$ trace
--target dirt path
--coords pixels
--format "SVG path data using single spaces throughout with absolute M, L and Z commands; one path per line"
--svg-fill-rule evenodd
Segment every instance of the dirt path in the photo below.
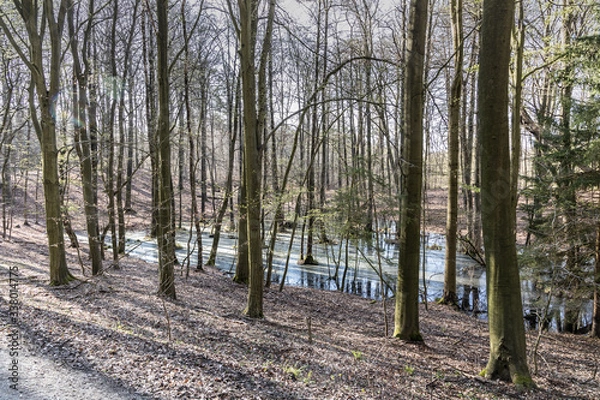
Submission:
M 116 399 L 141 400 L 150 398 L 136 394 L 112 380 L 94 371 L 86 370 L 77 370 L 45 357 L 37 356 L 22 345 L 18 357 L 18 375 L 17 390 L 10 387 L 13 383 L 9 379 L 11 374 L 9 370 L 12 360 L 9 353 L 6 337 L 3 333 L 0 349 L 0 400 L 24 399 L 29 400 L 97 400 Z

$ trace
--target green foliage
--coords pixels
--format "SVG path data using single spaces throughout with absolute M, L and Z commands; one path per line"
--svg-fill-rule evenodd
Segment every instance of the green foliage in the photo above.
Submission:
M 298 381 L 308 384 L 313 383 L 312 378 L 312 371 L 308 371 L 305 375 L 304 371 L 306 367 L 304 366 L 298 367 L 296 365 L 292 366 L 285 366 L 283 369 L 286 374 L 292 379 Z
M 351 350 L 351 351 L 353 355 L 355 360 L 358 361 L 362 360 L 363 358 L 363 353 L 359 351 Z
M 122 324 L 120 320 L 117 320 L 117 322 L 115 326 L 115 328 L 117 331 L 122 332 L 128 334 L 132 334 L 134 333 L 133 329 L 132 329 L 124 324 Z
M 569 299 L 565 315 L 577 314 L 583 303 L 590 296 L 593 257 L 599 204 L 589 194 L 590 190 L 600 187 L 600 74 L 597 66 L 600 59 L 600 39 L 597 35 L 574 40 L 570 46 L 564 50 L 561 69 L 553 75 L 554 83 L 557 87 L 571 90 L 558 92 L 570 96 L 557 99 L 558 103 L 565 110 L 546 115 L 537 115 L 537 122 L 541 130 L 536 138 L 534 160 L 535 176 L 526 179 L 527 187 L 520 193 L 526 200 L 522 209 L 526 215 L 529 246 L 522 251 L 519 259 L 524 277 L 531 281 L 538 292 Z M 540 306 L 545 303 L 544 295 L 539 297 Z
M 409 375 L 413 375 L 415 371 L 415 368 L 409 365 L 407 365 L 404 367 L 404 371 Z

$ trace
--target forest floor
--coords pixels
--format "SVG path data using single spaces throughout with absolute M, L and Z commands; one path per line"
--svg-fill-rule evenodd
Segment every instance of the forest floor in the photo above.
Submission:
M 187 279 L 177 271 L 176 281 L 177 301 L 163 301 L 157 294 L 157 266 L 132 257 L 121 258 L 119 270 L 109 267 L 101 277 L 90 277 L 87 249 L 68 249 L 68 263 L 77 280 L 64 287 L 49 287 L 46 230 L 30 216 L 30 224 L 17 224 L 16 216 L 9 238 L 0 238 L 0 400 L 19 399 L 37 400 L 156 399 L 564 399 L 600 399 L 600 341 L 584 336 L 544 332 L 534 353 L 538 333 L 528 332 L 528 357 L 537 389 L 522 391 L 512 385 L 479 377 L 488 357 L 487 323 L 473 316 L 437 304 L 420 305 L 422 344 L 407 343 L 390 337 L 393 329 L 393 300 L 375 302 L 354 295 L 286 286 L 282 292 L 266 287 L 264 297 L 264 319 L 256 320 L 242 316 L 248 289 L 212 267 L 202 272 L 193 271 Z M 12 357 L 9 318 L 9 271 L 18 267 L 17 278 L 19 355 Z M 139 214 L 127 216 L 128 230 L 147 230 L 150 193 L 144 184 L 133 189 Z M 433 191 L 428 201 L 427 231 L 442 232 L 445 219 L 445 192 Z M 69 202 L 74 230 L 83 231 L 84 223 L 80 187 L 72 185 Z M 18 392 L 8 387 L 13 359 L 19 362 Z M 82 275 L 80 257 L 87 272 Z
M 122 258 L 120 270 L 110 269 L 100 277 L 81 276 L 76 250 L 69 248 L 69 265 L 78 279 L 65 287 L 48 287 L 47 251 L 43 226 L 14 226 L 11 239 L 0 240 L 0 313 L 2 337 L 0 341 L 0 399 L 180 399 L 566 399 L 598 399 L 600 395 L 600 341 L 584 336 L 549 333 L 541 335 L 535 358 L 533 352 L 537 338 L 536 332 L 527 333 L 528 355 L 537 389 L 522 391 L 510 384 L 481 378 L 478 374 L 486 364 L 488 351 L 487 324 L 472 316 L 436 304 L 420 305 L 422 344 L 408 343 L 389 337 L 393 326 L 393 300 L 387 300 L 386 313 L 389 332 L 385 336 L 384 304 L 347 294 L 288 287 L 282 292 L 266 288 L 264 298 L 264 320 L 243 317 L 247 289 L 215 269 L 191 273 L 188 279 L 176 273 L 177 301 L 163 301 L 157 295 L 157 266 L 134 258 Z M 18 270 L 19 325 L 21 350 L 18 355 L 20 395 L 6 386 L 10 366 L 8 330 L 8 268 L 17 266 Z

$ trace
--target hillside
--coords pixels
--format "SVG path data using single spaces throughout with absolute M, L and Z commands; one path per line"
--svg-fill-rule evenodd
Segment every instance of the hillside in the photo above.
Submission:
M 103 390 L 111 389 L 111 398 L 149 398 L 149 399 L 596 399 L 600 392 L 598 341 L 583 336 L 544 334 L 539 343 L 536 374 L 533 376 L 539 388 L 521 393 L 511 384 L 488 381 L 477 375 L 487 362 L 487 324 L 463 313 L 433 304 L 421 306 L 421 328 L 426 344 L 416 345 L 385 337 L 382 302 L 372 302 L 352 295 L 288 287 L 282 293 L 272 289 L 265 290 L 265 320 L 246 319 L 241 312 L 245 304 L 246 289 L 212 268 L 204 273 L 193 273 L 187 281 L 177 273 L 178 301 L 164 302 L 155 295 L 157 282 L 156 266 L 131 258 L 122 259 L 122 270 L 109 270 L 103 277 L 81 276 L 76 251 L 69 248 L 70 269 L 80 278 L 67 287 L 48 287 L 44 230 L 38 225 L 14 227 L 12 239 L 0 241 L 0 268 L 2 272 L 1 306 L 3 332 L 7 322 L 8 290 L 7 289 L 8 268 L 18 266 L 19 319 L 22 345 L 29 350 L 20 356 L 50 361 L 46 374 L 70 389 L 57 397 L 35 397 L 44 391 L 43 387 L 23 378 L 20 387 L 30 387 L 27 398 L 102 399 Z M 532 350 L 537 338 L 534 332 L 528 334 L 529 363 L 534 368 Z M 96 397 L 77 388 L 103 382 Z M 390 331 L 393 327 L 393 300 L 387 303 Z M 2 377 L 6 375 L 8 361 L 3 355 Z M 307 318 L 310 318 L 312 340 L 309 340 Z

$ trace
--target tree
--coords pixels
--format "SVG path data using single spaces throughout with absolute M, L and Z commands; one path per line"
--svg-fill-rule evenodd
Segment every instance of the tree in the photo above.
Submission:
M 407 46 L 406 77 L 404 102 L 405 108 L 405 124 L 403 146 L 402 150 L 404 163 L 401 167 L 403 180 L 401 190 L 399 263 L 398 268 L 394 336 L 404 340 L 422 341 L 419 326 L 418 295 L 420 248 L 422 168 L 423 132 L 423 109 L 425 89 L 423 79 L 424 59 L 428 14 L 428 0 L 412 0 L 410 5 L 409 20 L 409 34 Z
M 55 106 L 60 86 L 60 67 L 63 54 L 62 43 L 62 36 L 67 8 L 66 0 L 62 0 L 59 4 L 57 14 L 53 0 L 34 1 L 30 0 L 14 0 L 15 9 L 23 22 L 27 33 L 29 53 L 28 55 L 18 42 L 17 35 L 11 28 L 12 24 L 7 22 L 10 17 L 4 7 L 0 14 L 0 26 L 16 51 L 31 73 L 31 78 L 37 94 L 37 105 L 40 115 L 32 111 L 33 121 L 42 150 L 43 182 L 49 255 L 50 285 L 62 285 L 68 283 L 73 278 L 67 267 L 64 238 L 64 226 L 61 210 L 60 184 L 59 180 Z M 44 36 L 49 33 L 49 60 L 44 60 L 45 53 Z
M 168 34 L 168 0 L 157 0 L 157 69 L 159 100 L 159 108 L 157 134 L 158 152 L 157 150 L 158 162 L 159 183 L 158 192 L 158 213 L 157 240 L 159 255 L 159 294 L 175 299 L 176 295 L 174 282 L 175 248 L 175 229 L 172 216 L 173 211 L 172 207 L 173 189 L 171 178 L 171 171 L 169 107 Z
M 269 15 L 261 52 L 259 68 L 255 64 L 255 52 L 258 18 L 258 0 L 238 0 L 239 14 L 240 58 L 240 67 L 242 87 L 244 138 L 244 176 L 246 195 L 246 207 L 249 271 L 249 286 L 247 306 L 244 312 L 247 316 L 254 318 L 263 318 L 263 296 L 264 278 L 262 258 L 262 247 L 261 224 L 262 204 L 261 181 L 262 174 L 261 161 L 261 142 L 260 137 L 265 125 L 266 107 L 266 68 L 269 55 L 275 8 L 275 0 L 269 0 Z M 258 83 L 254 76 L 258 74 Z
M 92 264 L 92 274 L 97 275 L 101 273 L 103 268 L 102 264 L 101 247 L 98 217 L 97 177 L 93 164 L 94 151 L 88 129 L 86 112 L 88 100 L 87 90 L 88 84 L 88 78 L 91 74 L 90 63 L 85 50 L 89 44 L 90 37 L 94 19 L 89 17 L 84 34 L 83 50 L 80 57 L 79 43 L 75 24 L 74 9 L 72 0 L 67 0 L 68 11 L 67 15 L 69 28 L 70 44 L 73 61 L 74 84 L 73 93 L 73 104 L 75 140 L 75 144 L 80 163 L 85 213 L 90 256 Z M 93 2 L 90 2 L 90 15 L 93 15 Z
M 456 282 L 457 223 L 458 212 L 459 135 L 461 128 L 460 124 L 463 77 L 462 67 L 463 61 L 462 0 L 451 0 L 451 13 L 453 46 L 455 50 L 454 77 L 451 84 L 449 104 L 448 160 L 448 196 L 446 230 L 446 246 L 445 259 L 444 290 L 441 301 L 446 304 L 457 305 Z
M 489 360 L 483 373 L 487 378 L 504 380 L 528 387 L 533 385 L 527 365 L 525 335 L 522 314 L 521 286 L 516 253 L 515 221 L 513 216 L 510 181 L 509 120 L 508 116 L 509 86 L 510 38 L 514 18 L 515 0 L 485 0 L 483 6 L 483 17 L 481 29 L 481 43 L 478 98 L 479 104 L 478 132 L 480 137 L 482 218 L 487 274 L 488 313 L 490 336 L 490 349 Z

